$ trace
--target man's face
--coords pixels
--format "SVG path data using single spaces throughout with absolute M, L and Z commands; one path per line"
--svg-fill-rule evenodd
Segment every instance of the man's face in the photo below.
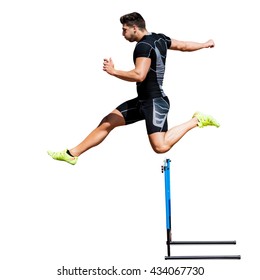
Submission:
M 122 34 L 125 38 L 127 40 L 130 42 L 134 42 L 136 39 L 136 27 L 134 26 L 129 26 L 125 24 L 123 24 L 122 29 Z

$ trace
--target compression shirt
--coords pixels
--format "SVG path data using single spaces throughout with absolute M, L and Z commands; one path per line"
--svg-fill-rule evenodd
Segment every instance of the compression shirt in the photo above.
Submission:
M 144 57 L 151 58 L 151 65 L 146 77 L 144 81 L 136 83 L 137 87 L 137 93 L 140 100 L 153 99 L 151 98 L 164 97 L 165 95 L 162 86 L 164 77 L 167 52 L 171 45 L 171 39 L 163 34 L 150 33 L 149 35 L 145 35 L 136 45 L 133 55 L 134 63 L 138 57 Z

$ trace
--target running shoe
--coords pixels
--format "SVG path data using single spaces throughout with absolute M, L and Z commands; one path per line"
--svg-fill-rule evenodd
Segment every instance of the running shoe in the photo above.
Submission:
M 201 129 L 202 128 L 206 126 L 214 126 L 219 127 L 220 125 L 212 116 L 208 115 L 206 115 L 200 112 L 196 112 L 195 114 L 194 112 L 193 119 L 195 116 L 198 120 L 198 125 Z
M 48 155 L 50 155 L 53 159 L 67 162 L 68 163 L 74 165 L 77 163 L 78 157 L 74 157 L 70 156 L 67 152 L 68 150 L 66 149 L 60 152 L 57 152 L 47 151 Z

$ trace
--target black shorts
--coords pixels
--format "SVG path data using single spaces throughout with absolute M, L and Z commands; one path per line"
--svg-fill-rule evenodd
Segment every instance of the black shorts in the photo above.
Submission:
M 170 106 L 169 100 L 167 96 L 146 100 L 139 100 L 138 97 L 127 101 L 118 106 L 116 109 L 120 111 L 124 117 L 126 125 L 134 123 L 143 120 L 146 122 L 146 127 L 148 135 L 157 132 L 166 132 L 168 129 L 167 117 Z

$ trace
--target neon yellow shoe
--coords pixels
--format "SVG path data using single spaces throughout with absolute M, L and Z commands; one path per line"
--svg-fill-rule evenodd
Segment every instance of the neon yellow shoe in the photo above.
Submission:
M 195 114 L 194 112 L 193 119 L 195 116 L 198 120 L 198 125 L 201 129 L 202 128 L 206 126 L 214 126 L 219 127 L 220 125 L 212 116 L 208 115 L 206 115 L 200 112 L 196 112 Z
M 70 156 L 67 152 L 67 149 L 64 150 L 60 152 L 57 152 L 47 151 L 48 155 L 50 155 L 53 159 L 67 162 L 68 163 L 74 165 L 77 163 L 78 157 L 74 157 Z

